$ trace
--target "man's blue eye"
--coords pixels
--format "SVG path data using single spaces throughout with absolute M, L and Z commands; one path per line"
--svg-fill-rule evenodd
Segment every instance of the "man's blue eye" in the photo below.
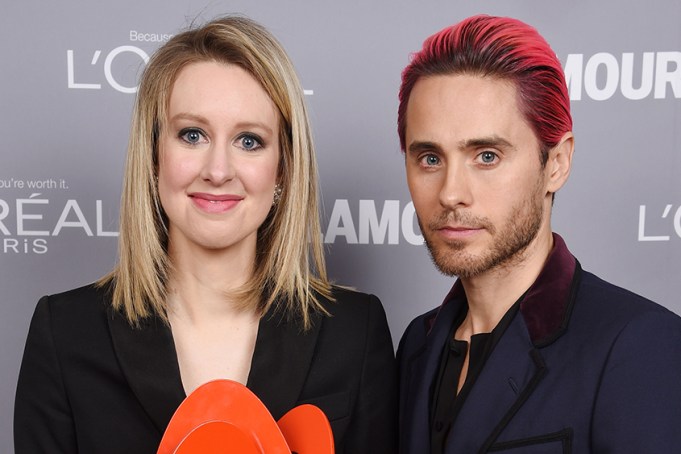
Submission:
M 496 157 L 496 154 L 492 152 L 485 152 L 481 153 L 481 159 L 483 163 L 493 163 Z
M 439 158 L 436 156 L 432 155 L 428 155 L 425 160 L 427 165 L 435 165 L 439 164 Z

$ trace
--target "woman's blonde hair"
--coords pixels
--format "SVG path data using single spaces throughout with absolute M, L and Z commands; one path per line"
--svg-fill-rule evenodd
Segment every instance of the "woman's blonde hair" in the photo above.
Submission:
M 181 69 L 192 63 L 208 61 L 237 65 L 252 75 L 269 95 L 279 111 L 279 139 L 281 150 L 278 181 L 282 188 L 281 196 L 258 231 L 254 272 L 249 282 L 231 296 L 244 307 L 254 307 L 262 316 L 273 307 L 301 320 L 305 329 L 309 328 L 311 311 L 325 312 L 318 299 L 320 295 L 330 299 L 331 292 L 326 273 L 319 220 L 316 163 L 303 92 L 293 66 L 281 45 L 264 27 L 249 19 L 241 17 L 224 17 L 174 36 L 152 56 L 142 76 L 133 114 L 122 193 L 120 216 L 119 261 L 113 271 L 99 281 L 100 285 L 113 284 L 112 304 L 114 308 L 123 312 L 133 326 L 154 313 L 167 321 L 166 299 L 168 278 L 172 268 L 168 255 L 167 219 L 160 204 L 157 186 L 158 154 L 158 138 L 165 125 L 170 94 L 175 80 Z

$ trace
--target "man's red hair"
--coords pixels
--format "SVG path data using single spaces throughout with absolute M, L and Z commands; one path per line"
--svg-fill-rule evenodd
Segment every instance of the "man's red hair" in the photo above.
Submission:
M 548 150 L 557 144 L 565 133 L 572 130 L 572 122 L 569 97 L 564 73 L 559 60 L 544 38 L 531 26 L 512 18 L 478 15 L 466 19 L 431 36 L 424 41 L 422 49 L 413 55 L 410 64 L 404 69 L 399 93 L 398 130 L 402 151 L 406 148 L 405 137 L 407 124 L 406 111 L 412 88 L 421 77 L 464 74 L 496 78 L 512 82 L 517 88 L 519 107 L 541 143 L 542 163 L 546 162 Z

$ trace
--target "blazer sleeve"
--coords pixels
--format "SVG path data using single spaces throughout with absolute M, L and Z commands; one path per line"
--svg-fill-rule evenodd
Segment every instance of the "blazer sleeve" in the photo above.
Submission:
M 14 434 L 15 454 L 67 453 L 72 454 L 78 452 L 71 410 L 62 379 L 57 353 L 52 335 L 49 299 L 46 295 L 39 301 L 31 321 L 17 386 L 14 413 Z
M 352 423 L 348 430 L 348 437 L 345 442 L 345 453 L 395 453 L 397 434 L 397 383 L 396 366 L 392 341 L 384 310 L 378 298 L 371 294 L 369 303 L 366 342 L 357 403 L 353 411 Z
M 602 377 L 592 420 L 592 452 L 603 453 L 637 453 L 648 452 L 663 453 L 678 452 L 681 446 L 681 319 L 665 310 L 649 312 L 630 321 L 620 333 L 610 352 Z

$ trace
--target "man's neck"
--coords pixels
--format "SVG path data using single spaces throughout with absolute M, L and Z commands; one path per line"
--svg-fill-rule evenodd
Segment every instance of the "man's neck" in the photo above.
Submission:
M 534 283 L 544 266 L 553 246 L 553 238 L 550 230 L 541 232 L 537 236 L 519 256 L 513 260 L 479 275 L 460 279 L 465 291 L 468 304 L 468 312 L 465 319 L 455 334 L 458 339 L 469 340 L 471 335 L 490 332 L 494 329 L 504 315 L 510 308 L 527 290 Z

